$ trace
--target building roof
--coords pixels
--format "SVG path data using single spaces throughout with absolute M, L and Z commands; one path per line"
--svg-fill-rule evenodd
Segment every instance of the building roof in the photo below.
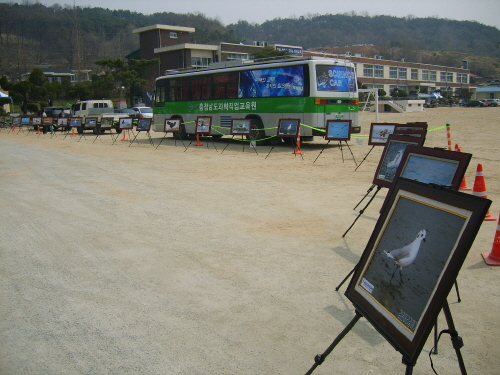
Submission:
M 171 31 L 187 32 L 191 33 L 195 32 L 195 28 L 178 26 L 164 25 L 159 24 L 156 24 L 152 25 L 132 30 L 133 33 L 140 33 L 153 30 L 159 29 Z
M 484 92 L 500 92 L 500 86 L 488 86 L 484 87 L 484 86 L 482 87 L 478 87 L 476 90 L 477 93 Z
M 153 49 L 155 53 L 159 53 L 171 51 L 184 49 L 199 50 L 206 50 L 217 51 L 219 47 L 217 45 L 195 44 L 189 43 L 186 43 L 182 44 L 178 44 L 176 45 L 157 48 Z

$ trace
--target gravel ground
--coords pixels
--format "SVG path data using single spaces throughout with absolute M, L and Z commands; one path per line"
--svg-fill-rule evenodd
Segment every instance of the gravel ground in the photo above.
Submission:
M 257 147 L 257 153 L 235 141 L 203 141 L 204 147 L 184 147 L 169 137 L 156 149 L 163 134 L 153 133 L 154 148 L 144 133 L 139 134 L 139 143 L 113 142 L 109 134 L 96 139 L 89 134 L 84 139 L 0 130 L 0 374 L 304 374 L 313 364 L 315 354 L 322 353 L 354 317 L 353 304 L 336 287 L 355 265 L 372 232 L 387 190 L 383 188 L 347 235 L 341 236 L 358 215 L 353 209 L 370 186 L 383 149 L 376 146 L 356 172 L 350 152 L 343 146 L 344 163 L 339 148 L 332 141 L 315 161 L 325 144 L 321 139 L 302 145 L 303 156 L 293 155 L 289 146 L 270 147 Z M 463 301 L 457 304 L 454 290 L 448 299 L 457 329 L 465 344 L 461 351 L 470 374 L 498 374 L 499 286 L 500 267 L 486 266 L 479 253 L 491 250 L 498 222 L 484 222 L 457 279 Z M 453 142 L 474 155 L 466 175 L 468 185 L 473 186 L 477 163 L 483 163 L 492 215 L 500 212 L 498 132 L 500 108 L 438 108 L 419 113 L 380 114 L 380 121 L 392 122 L 427 121 L 431 129 L 451 123 Z M 405 371 L 399 353 L 362 317 L 314 374 L 400 374 Z M 433 361 L 439 375 L 459 373 L 458 362 L 448 335 L 444 335 Z M 434 343 L 430 336 L 412 374 L 432 374 L 428 353 Z M 446 130 L 429 131 L 426 146 L 447 147 Z M 357 163 L 367 155 L 371 146 L 350 142 Z M 376 115 L 366 113 L 362 124 L 365 135 Z M 443 316 L 439 317 L 439 329 L 447 328 Z

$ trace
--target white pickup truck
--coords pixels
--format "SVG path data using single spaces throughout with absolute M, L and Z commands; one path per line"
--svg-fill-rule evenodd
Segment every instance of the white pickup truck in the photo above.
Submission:
M 102 99 L 98 100 L 91 100 L 79 101 L 73 105 L 72 110 L 73 116 L 86 118 L 87 117 L 97 117 L 98 123 L 102 117 L 113 117 L 113 122 L 117 125 L 113 126 L 113 127 L 117 133 L 121 133 L 121 129 L 119 128 L 118 123 L 119 119 L 125 117 L 129 117 L 129 115 L 125 113 L 115 113 L 113 103 L 111 100 Z M 78 133 L 82 133 L 86 130 L 84 126 L 82 126 L 77 129 Z M 97 131 L 95 127 L 87 130 L 92 130 L 95 132 Z

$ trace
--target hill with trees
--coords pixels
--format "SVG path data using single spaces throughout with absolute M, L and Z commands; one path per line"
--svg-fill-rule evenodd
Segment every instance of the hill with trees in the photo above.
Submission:
M 379 55 L 388 60 L 400 60 L 449 66 L 463 66 L 463 60 L 467 60 L 472 73 L 491 79 L 500 79 L 500 30 L 477 22 L 467 21 L 456 21 L 432 17 L 428 18 L 359 15 L 355 13 L 339 14 L 310 15 L 285 19 L 279 18 L 259 24 L 243 21 L 225 26 L 217 19 L 208 18 L 202 13 L 181 14 L 170 12 L 163 12 L 149 15 L 123 10 L 55 5 L 47 6 L 26 0 L 22 3 L 0 3 L 0 75 L 12 82 L 20 81 L 22 74 L 31 73 L 34 68 L 46 66 L 79 70 L 91 69 L 97 82 L 96 73 L 106 73 L 98 61 L 122 59 L 139 48 L 138 34 L 131 33 L 134 29 L 154 24 L 162 24 L 193 27 L 197 31 L 191 35 L 191 43 L 214 44 L 222 42 L 251 44 L 255 41 L 301 46 L 306 49 L 335 53 L 359 53 L 363 56 Z M 102 79 L 93 90 L 101 90 Z

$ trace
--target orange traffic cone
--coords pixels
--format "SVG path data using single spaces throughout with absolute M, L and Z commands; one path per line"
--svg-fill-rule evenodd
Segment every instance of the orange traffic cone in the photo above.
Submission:
M 39 124 L 37 127 L 37 131 L 36 134 L 41 134 L 40 128 Z
M 123 136 L 121 140 L 122 141 L 128 141 L 129 139 L 128 140 L 126 135 L 127 131 L 127 130 L 124 129 L 122 132 L 123 132 Z
M 466 177 L 464 176 L 459 187 L 460 192 L 461 191 L 472 190 L 471 188 L 467 186 Z M 457 143 L 456 147 L 456 151 L 461 152 L 461 150 Z
M 77 135 L 75 133 L 75 129 L 76 128 L 72 127 L 72 132 L 71 137 L 76 137 Z
M 486 264 L 492 266 L 500 266 L 500 220 L 499 220 L 491 252 L 482 252 L 481 254 Z
M 487 194 L 484 175 L 483 168 L 482 164 L 478 164 L 476 174 L 476 176 L 473 189 L 473 195 L 479 196 L 480 197 L 487 198 Z M 498 220 L 488 211 L 484 220 L 487 221 L 493 221 Z
M 200 142 L 200 138 L 199 134 L 196 134 L 196 144 L 193 146 L 202 146 L 204 145 Z
M 302 155 L 303 153 L 300 149 L 300 142 L 301 144 L 300 135 L 300 124 L 299 124 L 297 136 L 296 147 L 293 153 L 293 154 L 297 154 Z

